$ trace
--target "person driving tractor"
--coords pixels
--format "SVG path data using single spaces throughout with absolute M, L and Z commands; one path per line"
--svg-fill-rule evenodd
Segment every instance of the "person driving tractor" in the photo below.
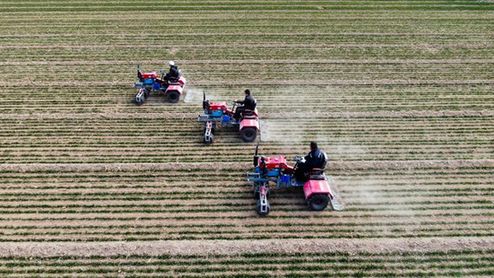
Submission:
M 163 77 L 163 81 L 167 81 L 169 83 L 178 80 L 180 76 L 180 72 L 174 61 L 169 61 L 168 64 L 170 67 L 169 72 Z
M 245 99 L 243 101 L 239 100 L 234 101 L 242 106 L 237 106 L 234 114 L 234 118 L 238 120 L 240 119 L 240 115 L 246 110 L 250 110 L 254 111 L 256 107 L 257 104 L 249 89 L 244 90 L 245 95 Z
M 302 181 L 306 180 L 308 175 L 310 175 L 311 171 L 318 169 L 323 172 L 327 163 L 328 158 L 326 153 L 319 149 L 316 142 L 312 141 L 310 144 L 310 151 L 304 158 L 306 162 L 299 162 L 295 172 L 295 176 L 298 180 Z

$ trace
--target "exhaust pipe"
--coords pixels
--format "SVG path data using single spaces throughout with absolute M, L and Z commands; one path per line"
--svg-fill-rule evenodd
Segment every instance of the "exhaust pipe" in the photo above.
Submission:
M 255 153 L 253 159 L 253 163 L 254 167 L 257 167 L 259 164 L 259 156 L 258 154 L 259 142 L 258 142 L 255 149 Z

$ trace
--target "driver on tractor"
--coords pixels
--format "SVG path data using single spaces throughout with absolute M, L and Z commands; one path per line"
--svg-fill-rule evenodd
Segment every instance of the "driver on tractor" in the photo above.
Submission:
M 170 67 L 169 72 L 163 77 L 163 81 L 164 81 L 168 82 L 166 83 L 177 82 L 180 76 L 180 72 L 174 61 L 169 61 L 168 64 Z
M 257 104 L 249 89 L 244 90 L 245 95 L 245 99 L 243 101 L 237 100 L 234 102 L 239 104 L 243 106 L 237 106 L 233 117 L 237 120 L 239 120 L 241 115 L 244 111 L 249 110 L 254 111 L 256 107 Z
M 310 142 L 310 147 L 311 151 L 305 156 L 305 162 L 299 162 L 295 171 L 294 175 L 297 180 L 302 181 L 306 181 L 311 174 L 311 173 L 318 174 L 323 174 L 328 159 L 326 153 L 319 149 L 315 141 Z

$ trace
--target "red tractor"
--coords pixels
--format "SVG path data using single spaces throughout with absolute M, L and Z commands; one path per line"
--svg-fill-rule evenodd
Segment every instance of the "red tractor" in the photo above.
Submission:
M 299 156 L 295 157 L 295 166 L 288 165 L 284 156 L 278 155 L 267 157 L 258 155 L 258 145 L 254 157 L 254 172 L 247 173 L 247 180 L 254 183 L 254 196 L 256 200 L 256 210 L 259 215 L 264 216 L 268 215 L 270 211 L 270 205 L 268 200 L 269 194 L 271 189 L 278 189 L 294 187 L 302 187 L 308 207 L 314 211 L 323 211 L 329 204 L 333 210 L 342 210 L 341 204 L 336 200 L 335 195 L 330 186 L 332 179 L 324 174 L 324 169 L 313 168 L 304 179 L 300 180 L 295 175 L 298 164 L 304 162 L 304 158 Z
M 205 93 L 203 95 L 203 107 L 204 113 L 198 117 L 198 121 L 204 123 L 203 134 L 203 139 L 204 143 L 209 144 L 213 142 L 215 130 L 220 127 L 234 127 L 239 129 L 241 139 L 245 142 L 253 142 L 256 138 L 259 131 L 259 118 L 257 109 L 253 110 L 245 110 L 240 115 L 240 119 L 234 119 L 236 105 L 235 101 L 231 109 L 228 107 L 226 102 L 212 102 L 206 99 Z
M 186 80 L 181 73 L 178 79 L 168 80 L 159 79 L 165 77 L 165 73 L 163 71 L 158 75 L 155 71 L 151 72 L 144 72 L 140 70 L 139 66 L 137 66 L 137 75 L 138 81 L 134 85 L 138 90 L 134 98 L 134 102 L 138 105 L 142 105 L 152 92 L 156 92 L 161 95 L 164 95 L 167 101 L 173 103 L 177 103 L 183 93 L 185 86 Z

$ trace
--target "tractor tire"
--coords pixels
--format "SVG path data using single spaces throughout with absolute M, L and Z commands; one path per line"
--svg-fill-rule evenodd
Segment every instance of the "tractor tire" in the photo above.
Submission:
M 212 144 L 214 141 L 214 136 L 215 138 L 214 131 L 215 131 L 213 127 L 211 130 L 210 139 L 210 141 L 206 141 L 206 138 L 205 133 L 206 129 L 204 127 L 203 130 L 203 134 L 202 132 L 203 136 L 203 143 L 208 144 Z
M 210 136 L 210 140 L 208 141 L 206 141 L 206 139 L 203 135 L 203 143 L 208 144 L 212 144 L 214 141 L 214 134 L 211 134 Z
M 145 102 L 145 93 L 144 93 L 140 91 L 134 96 L 134 101 L 136 105 L 140 106 L 141 105 Z
M 180 97 L 180 93 L 176 91 L 171 91 L 167 93 L 166 97 L 168 102 L 173 103 L 177 103 L 179 101 Z
M 325 209 L 328 205 L 329 201 L 329 197 L 328 195 L 320 194 L 314 194 L 308 201 L 308 205 L 311 210 L 316 211 L 321 211 Z
M 259 198 L 256 202 L 256 212 L 257 212 L 259 216 L 266 216 L 268 215 L 270 211 L 270 206 L 268 201 L 268 204 L 265 211 L 262 211 L 261 208 L 261 201 Z
M 246 127 L 240 131 L 240 135 L 243 141 L 246 142 L 254 142 L 257 136 L 257 129 L 252 127 Z

